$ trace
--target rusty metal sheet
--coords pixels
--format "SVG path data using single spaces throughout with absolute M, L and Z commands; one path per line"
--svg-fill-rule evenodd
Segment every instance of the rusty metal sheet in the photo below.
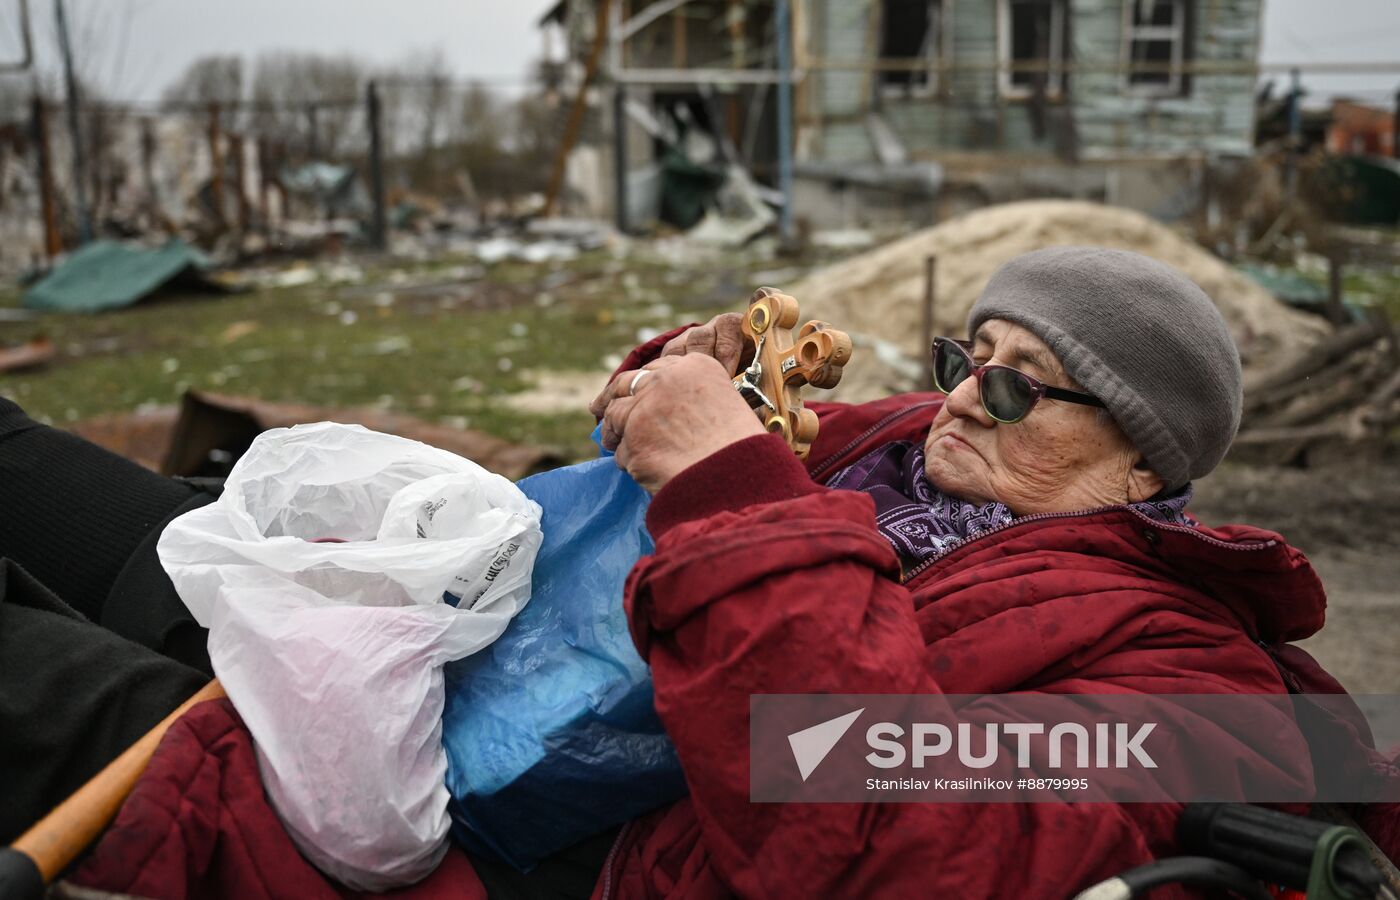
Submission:
M 38 338 L 23 344 L 8 348 L 0 348 L 0 373 L 15 372 L 38 367 L 45 364 L 55 357 L 56 352 L 53 342 L 46 338 Z
M 69 431 L 89 441 L 152 470 L 159 471 L 168 452 L 172 433 L 179 415 L 179 407 L 170 406 L 148 411 L 97 416 L 68 426 Z

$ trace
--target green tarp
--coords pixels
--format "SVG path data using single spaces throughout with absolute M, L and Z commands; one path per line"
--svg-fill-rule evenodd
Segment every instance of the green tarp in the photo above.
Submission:
M 1315 281 L 1310 280 L 1297 272 L 1272 266 L 1254 263 L 1240 263 L 1235 268 L 1249 277 L 1283 302 L 1291 306 L 1321 315 L 1327 315 L 1326 309 L 1329 299 L 1328 289 Z M 1342 304 L 1356 321 L 1364 320 L 1364 311 L 1354 303 L 1346 300 L 1344 295 Z
M 1235 267 L 1282 301 L 1295 306 L 1312 307 L 1324 305 L 1328 299 L 1328 290 L 1323 286 L 1304 277 L 1295 271 L 1251 263 L 1242 263 Z
M 199 251 L 177 239 L 155 249 L 127 245 L 111 241 L 95 241 L 74 252 L 23 295 L 22 302 L 26 308 L 55 312 L 93 312 L 130 306 L 168 285 L 207 290 L 217 287 L 202 276 L 210 262 Z

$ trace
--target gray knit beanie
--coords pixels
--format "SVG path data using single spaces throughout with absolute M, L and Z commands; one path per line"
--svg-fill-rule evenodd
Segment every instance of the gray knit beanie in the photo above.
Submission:
M 1239 427 L 1242 405 L 1242 375 L 1238 351 L 1222 317 L 1210 298 L 1194 283 L 1169 266 L 1137 253 L 1090 247 L 1056 247 L 1027 253 L 1002 266 L 993 276 L 969 314 L 969 335 L 990 318 L 1020 324 L 1046 343 L 1073 379 L 1104 402 L 1114 419 L 1171 491 L 1210 472 L 1223 458 Z

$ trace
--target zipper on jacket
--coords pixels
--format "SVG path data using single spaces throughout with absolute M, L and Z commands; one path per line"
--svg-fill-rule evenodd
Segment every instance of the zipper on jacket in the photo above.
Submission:
M 621 827 L 605 860 L 603 890 L 601 900 L 610 900 L 613 883 L 613 876 L 617 855 L 624 839 L 634 822 L 630 819 Z
M 1002 524 L 976 532 L 949 544 L 940 551 L 901 576 L 901 584 L 908 585 L 917 577 L 955 551 L 969 544 L 1007 529 L 1031 522 L 1082 517 L 1116 511 L 1126 510 L 1155 528 L 1188 534 L 1194 538 L 1220 548 L 1241 552 L 1256 551 L 1274 546 L 1276 542 L 1272 540 L 1243 545 L 1219 540 L 1203 534 L 1197 529 L 1190 526 L 1174 525 L 1153 519 L 1124 504 L 1099 507 L 1082 511 L 1065 513 L 1043 513 L 1014 518 Z
M 900 409 L 888 414 L 846 445 L 810 469 L 810 476 L 815 480 L 823 474 L 832 466 L 870 437 L 883 428 L 895 421 L 914 412 L 942 402 L 942 401 L 924 401 Z

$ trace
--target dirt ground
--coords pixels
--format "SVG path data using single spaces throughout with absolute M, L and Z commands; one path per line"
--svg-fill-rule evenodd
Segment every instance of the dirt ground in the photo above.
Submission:
M 1278 531 L 1308 556 L 1321 577 L 1329 598 L 1326 627 L 1317 635 L 1300 643 L 1353 693 L 1400 693 L 1400 454 L 1399 450 L 1380 460 L 1352 461 L 1308 469 L 1252 467 L 1228 463 L 1199 483 L 1191 512 L 1208 524 L 1243 523 Z

